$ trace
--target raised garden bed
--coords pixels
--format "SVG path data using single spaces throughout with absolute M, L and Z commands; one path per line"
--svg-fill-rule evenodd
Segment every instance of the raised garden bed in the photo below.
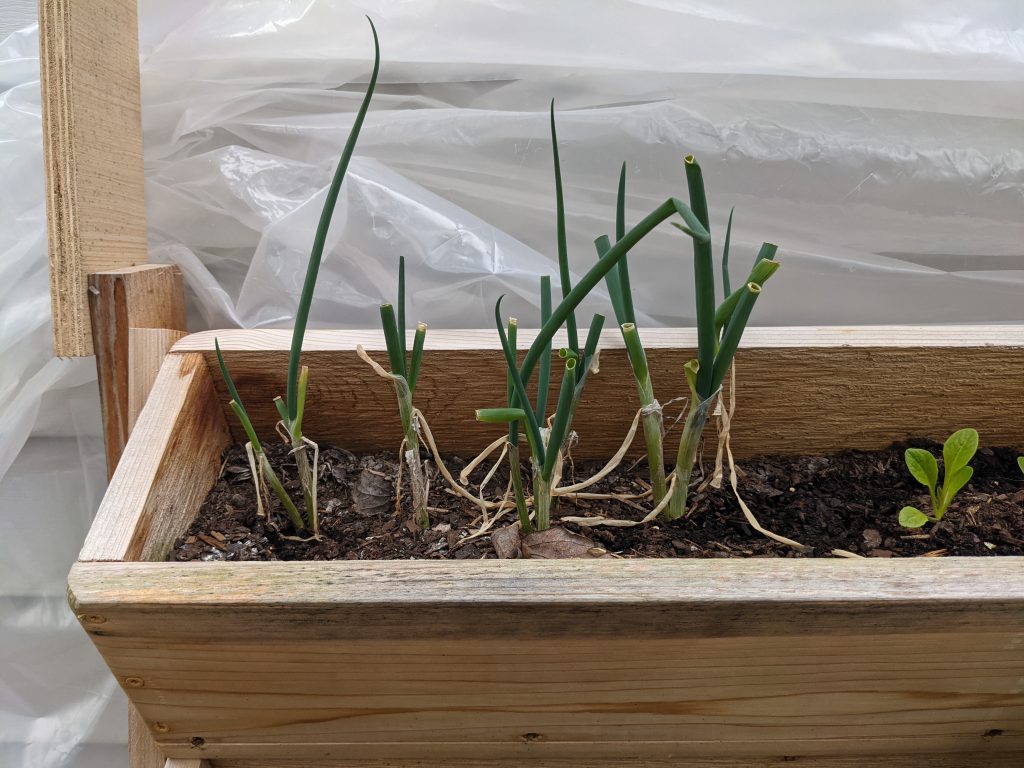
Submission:
M 925 558 L 846 560 L 540 560 L 211 563 L 163 563 L 217 478 L 224 448 L 241 437 L 229 415 L 213 352 L 213 334 L 186 337 L 168 358 L 134 431 L 70 580 L 71 605 L 167 755 L 213 759 L 214 765 L 339 764 L 347 760 L 519 760 L 529 757 L 582 761 L 665 760 L 675 765 L 765 765 L 766 760 L 801 759 L 805 765 L 875 765 L 882 754 L 894 765 L 1017 765 L 1024 759 L 1024 560 L 1017 558 Z M 850 448 L 876 449 L 912 437 L 942 439 L 959 426 L 975 427 L 987 445 L 1024 445 L 1024 327 L 873 327 L 748 330 L 737 357 L 737 413 L 732 443 L 738 459 L 764 453 L 828 453 Z M 313 369 L 306 424 L 312 438 L 354 451 L 395 450 L 402 439 L 392 392 L 354 353 L 358 342 L 384 361 L 382 337 L 374 332 L 310 332 L 302 359 Z M 432 331 L 416 397 L 445 453 L 473 455 L 501 429 L 474 421 L 472 411 L 505 389 L 497 340 L 491 331 Z M 617 333 L 605 334 L 601 364 L 579 409 L 577 458 L 603 459 L 616 449 L 636 409 L 634 383 Z M 259 432 L 271 435 L 277 415 L 270 400 L 283 389 L 289 332 L 219 332 L 222 348 Z M 684 386 L 679 371 L 693 354 L 694 332 L 650 329 L 644 336 L 655 378 Z M 683 394 L 666 387 L 663 400 Z

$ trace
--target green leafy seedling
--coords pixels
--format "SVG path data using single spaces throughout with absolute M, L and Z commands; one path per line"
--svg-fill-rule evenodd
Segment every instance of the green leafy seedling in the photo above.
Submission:
M 905 461 L 912 476 L 929 490 L 933 514 L 928 515 L 913 506 L 904 506 L 899 513 L 899 525 L 908 528 L 920 528 L 928 522 L 937 522 L 941 520 L 955 496 L 970 480 L 973 475 L 973 468 L 968 465 L 978 449 L 979 433 L 970 427 L 954 432 L 943 444 L 943 458 L 944 462 L 943 483 L 939 485 L 939 468 L 936 458 L 927 450 L 916 448 L 908 448 L 905 453 Z
M 1022 473 L 1024 473 L 1024 456 L 1021 456 L 1017 458 L 1017 462 L 1020 469 L 1021 469 Z

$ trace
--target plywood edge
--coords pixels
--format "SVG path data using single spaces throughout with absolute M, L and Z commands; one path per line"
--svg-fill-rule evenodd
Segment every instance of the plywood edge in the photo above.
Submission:
M 221 408 L 216 400 L 208 368 L 201 354 L 171 355 L 165 359 L 112 479 L 79 557 L 82 561 L 116 561 L 165 556 L 173 538 L 188 524 L 213 481 L 219 466 L 219 454 L 229 439 Z
M 40 73 L 54 349 L 57 356 L 86 356 L 93 353 L 87 297 L 87 278 L 91 272 L 147 262 L 147 251 L 138 60 L 137 12 L 135 0 L 40 0 Z
M 867 348 L 932 347 L 936 348 L 993 347 L 1024 348 L 1024 325 L 947 325 L 925 326 L 897 325 L 889 326 L 753 327 L 744 332 L 741 348 L 818 348 L 841 347 Z M 195 332 L 179 341 L 172 350 L 177 353 L 212 352 L 216 338 L 224 351 L 286 351 L 290 349 L 291 331 L 285 329 L 233 330 Z M 315 330 L 307 332 L 303 349 L 307 352 L 351 350 L 359 343 L 369 350 L 384 350 L 383 335 L 379 330 Z M 426 350 L 496 350 L 501 349 L 494 329 L 429 329 L 426 339 Z M 696 345 L 696 330 L 689 328 L 643 328 L 644 346 L 650 349 L 665 348 L 693 349 Z M 601 347 L 618 348 L 623 346 L 618 329 L 606 329 L 601 336 Z M 536 329 L 520 328 L 518 338 L 520 348 L 527 348 L 536 335 Z M 556 348 L 565 336 L 559 335 L 555 340 Z

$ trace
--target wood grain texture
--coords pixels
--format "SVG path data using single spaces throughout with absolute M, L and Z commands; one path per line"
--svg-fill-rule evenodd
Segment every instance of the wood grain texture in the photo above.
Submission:
M 740 458 L 760 453 L 831 453 L 847 448 L 877 449 L 912 436 L 942 439 L 965 424 L 979 429 L 984 444 L 1024 446 L 1024 410 L 1003 405 L 1019 401 L 1024 372 L 1024 326 L 894 327 L 748 329 L 737 357 L 737 410 L 733 428 L 733 449 Z M 311 367 L 306 429 L 315 441 L 332 442 L 354 451 L 397 448 L 402 437 L 392 391 L 353 352 L 358 342 L 386 363 L 381 333 L 372 331 L 321 331 L 308 334 L 304 359 Z M 426 414 L 443 451 L 472 456 L 501 432 L 499 427 L 475 422 L 474 409 L 504 403 L 505 374 L 495 332 L 430 330 L 416 395 L 417 404 Z M 602 337 L 601 370 L 588 384 L 573 424 L 581 436 L 573 451 L 576 458 L 605 458 L 618 447 L 638 404 L 621 339 L 614 331 Z M 261 434 L 272 435 L 277 417 L 271 398 L 283 392 L 289 331 L 219 331 L 217 335 L 250 415 Z M 669 402 L 686 394 L 681 366 L 694 355 L 695 331 L 675 329 L 648 329 L 643 332 L 657 397 L 666 404 L 666 419 L 674 418 L 684 404 Z M 214 370 L 213 333 L 194 334 L 175 345 L 175 351 L 203 353 Z M 227 397 L 220 376 L 214 376 L 219 398 L 227 414 Z M 521 349 L 528 345 L 534 333 L 522 328 L 519 335 Z M 235 440 L 242 436 L 233 416 L 229 419 Z M 644 448 L 639 439 L 632 449 L 638 455 Z
M 129 328 L 128 358 L 129 363 L 128 378 L 128 393 L 127 426 L 130 433 L 148 397 L 165 357 L 176 341 L 186 335 L 186 331 L 164 328 Z
M 147 253 L 139 82 L 136 0 L 39 0 L 42 107 L 54 348 L 57 356 L 86 356 L 92 353 L 87 290 L 89 273 L 146 263 Z
M 163 559 L 169 551 L 175 537 L 187 527 L 219 471 L 221 452 L 229 440 L 224 418 L 215 398 L 210 373 L 201 355 L 170 355 L 164 363 L 109 485 L 79 557 L 81 561 Z
M 1009 558 L 982 562 L 973 559 L 882 561 L 550 561 L 259 563 L 79 563 L 71 574 L 72 605 L 116 676 L 145 681 L 129 692 L 145 718 L 168 729 L 158 740 L 169 755 L 187 755 L 198 736 L 211 757 L 513 757 L 753 756 L 1024 751 L 1024 561 Z
M 90 275 L 89 303 L 104 425 L 104 439 L 107 456 L 108 477 L 112 476 L 129 435 L 130 381 L 130 328 L 167 329 L 184 332 L 185 326 L 184 298 L 181 271 L 174 265 L 144 265 L 115 271 L 99 272 Z
M 160 768 L 212 768 L 211 764 L 205 760 L 194 758 L 168 758 L 165 764 L 162 764 Z
M 184 336 L 186 332 L 159 328 L 130 328 L 128 350 L 128 398 L 127 429 L 131 431 L 148 397 L 164 359 L 174 342 Z M 165 756 L 156 743 L 146 723 L 133 703 L 129 702 L 128 721 L 128 735 L 129 763 L 131 768 L 165 768 Z M 193 768 L 198 768 L 198 761 L 193 761 Z M 174 761 L 182 765 L 184 761 Z
M 133 703 L 129 701 L 128 710 L 128 750 L 129 768 L 165 768 L 166 757 L 153 738 L 145 721 Z
M 548 759 L 530 754 L 528 746 L 523 752 L 530 768 L 884 768 L 987 768 L 1020 768 L 1024 763 L 1024 753 L 1001 754 L 887 755 L 882 759 L 871 757 L 840 755 L 817 757 L 801 757 L 790 755 L 771 758 L 738 759 L 734 758 L 710 758 L 679 755 L 667 760 L 637 759 L 631 756 L 617 759 L 574 759 L 566 760 Z M 438 761 L 433 759 L 397 760 L 366 760 L 340 759 L 313 763 L 308 760 L 283 758 L 251 759 L 226 759 L 213 761 L 212 768 L 309 768 L 314 765 L 318 768 L 495 768 L 496 764 L 493 760 L 477 760 L 471 759 Z M 522 766 L 522 762 L 512 764 Z

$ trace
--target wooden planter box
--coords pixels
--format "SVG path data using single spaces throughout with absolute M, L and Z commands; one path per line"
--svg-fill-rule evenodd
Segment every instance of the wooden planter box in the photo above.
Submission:
M 484 764 L 502 760 L 585 765 L 763 766 L 792 761 L 806 766 L 905 766 L 1024 766 L 1024 559 L 463 561 L 214 563 L 162 563 L 218 475 L 222 448 L 239 437 L 213 357 L 213 334 L 204 332 L 180 341 L 162 367 L 68 583 L 71 606 L 168 756 L 209 759 L 216 766 L 413 765 Z M 912 435 L 942 438 L 957 427 L 976 426 L 986 445 L 1024 443 L 1024 327 L 751 329 L 738 356 L 736 453 L 836 451 L 847 447 L 878 448 Z M 306 341 L 312 373 L 308 427 L 313 438 L 355 450 L 397 449 L 401 438 L 392 392 L 353 353 L 356 342 L 381 352 L 379 333 L 315 331 Z M 501 403 L 506 377 L 491 331 L 431 331 L 417 398 L 445 452 L 474 454 L 499 428 L 474 423 L 472 408 Z M 605 457 L 617 446 L 637 404 L 618 336 L 610 334 L 577 423 L 584 426 L 576 456 Z M 276 416 L 270 398 L 282 392 L 289 333 L 228 331 L 219 338 L 258 429 L 270 436 Z M 645 331 L 661 400 L 680 394 L 682 363 L 692 355 L 692 331 Z

